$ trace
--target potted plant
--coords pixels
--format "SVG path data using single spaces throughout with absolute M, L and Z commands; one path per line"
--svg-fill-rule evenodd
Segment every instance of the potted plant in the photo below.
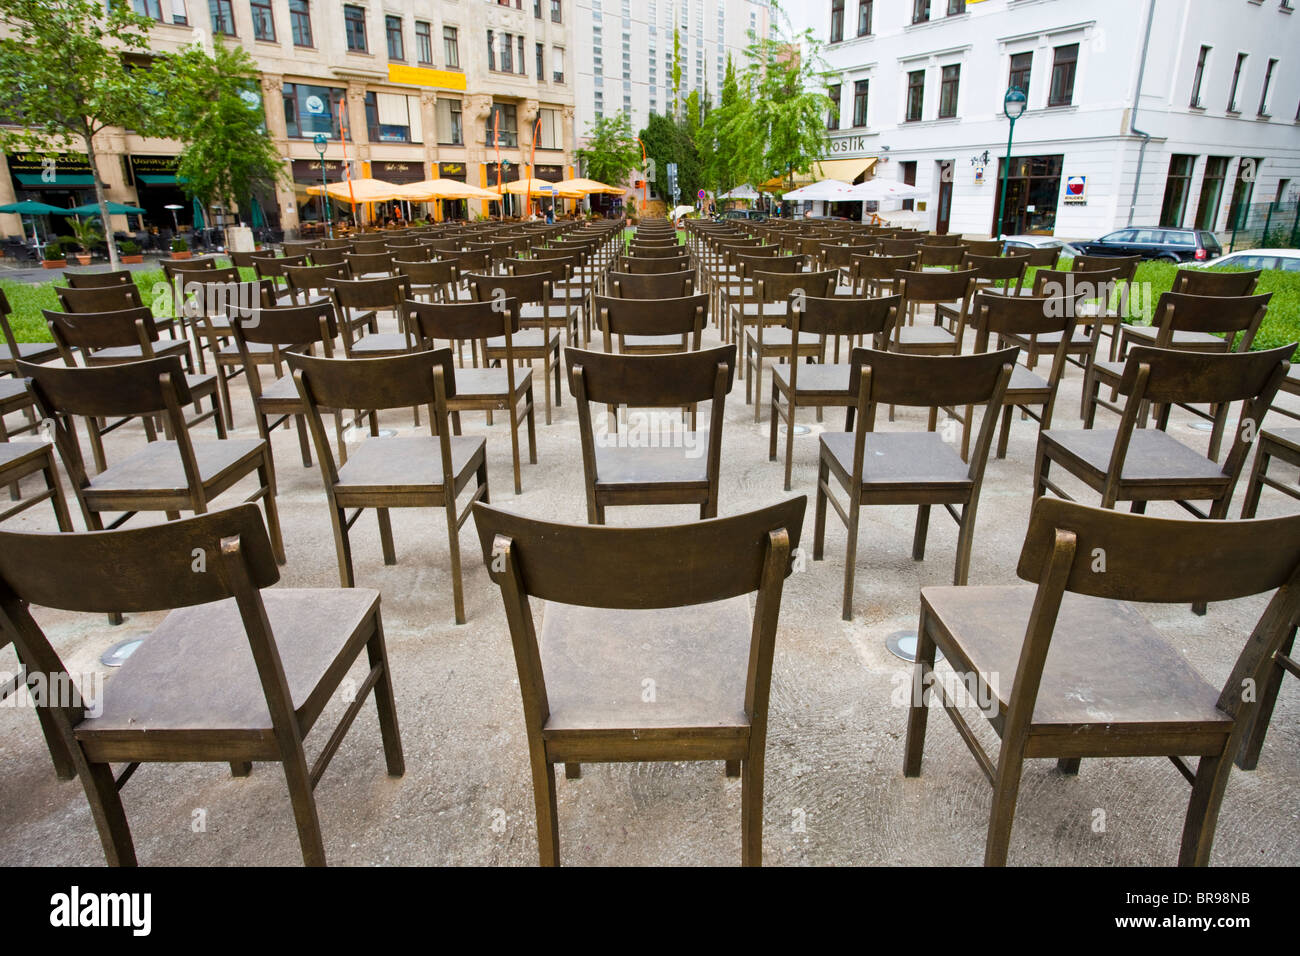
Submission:
M 190 259 L 192 255 L 187 242 L 182 236 L 175 236 L 171 242 L 171 258 L 175 260 Z
M 66 268 L 67 263 L 65 251 L 65 244 L 63 238 L 58 238 L 47 244 L 44 249 L 43 268 L 48 269 Z
M 70 225 L 73 231 L 75 247 L 79 250 L 76 255 L 79 264 L 83 266 L 89 265 L 91 258 L 91 250 L 103 241 L 104 237 L 94 220 L 84 220 L 78 217 L 71 220 Z
M 125 240 L 119 244 L 120 260 L 123 264 L 142 263 L 143 257 L 140 245 L 131 240 Z

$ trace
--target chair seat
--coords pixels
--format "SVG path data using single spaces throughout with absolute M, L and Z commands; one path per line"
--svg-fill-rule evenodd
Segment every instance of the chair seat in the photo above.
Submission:
M 545 317 L 554 322 L 563 322 L 575 317 L 575 310 L 569 306 L 552 304 L 546 307 Z M 526 322 L 530 321 L 540 323 L 543 317 L 543 305 L 528 303 L 520 306 L 520 322 Z
M 938 346 L 942 345 L 953 346 L 955 342 L 954 334 L 939 326 L 933 325 L 913 325 L 899 328 L 897 333 L 898 337 L 897 341 L 902 347 L 913 346 Z
M 1040 351 L 1047 351 L 1054 350 L 1061 341 L 1063 333 L 1059 332 L 1038 333 L 1036 340 Z M 1076 327 L 1070 342 L 1070 350 L 1091 350 L 1091 338 L 1087 331 Z M 1030 335 L 1013 335 L 1004 336 L 1008 341 L 1027 348 L 1031 341 Z
M 0 443 L 0 468 L 7 468 L 15 465 L 20 462 L 28 462 L 34 465 L 38 462 L 42 465 L 46 463 L 46 450 L 51 447 L 46 442 L 24 441 L 8 441 Z
M 145 447 L 116 464 L 112 464 L 103 472 L 90 478 L 88 492 L 138 493 L 161 492 L 186 492 L 189 487 L 177 442 L 159 440 L 147 443 Z M 223 439 L 191 442 L 199 477 L 204 486 L 214 485 L 246 471 L 249 464 L 261 456 L 266 443 L 259 439 Z
M 752 622 L 746 595 L 710 604 L 654 610 L 615 610 L 546 603 L 538 641 L 550 712 L 542 736 L 553 739 L 566 733 L 635 731 L 640 728 L 700 728 L 731 735 L 747 735 L 749 724 L 744 705 Z M 655 681 L 654 704 L 643 702 L 643 682 L 649 674 Z
M 1098 378 L 1116 382 L 1121 381 L 1125 367 L 1126 362 L 1093 361 L 1093 374 Z
M 1290 428 L 1267 428 L 1260 431 L 1260 438 L 1277 447 L 1270 448 L 1271 454 L 1283 449 L 1290 452 L 1294 456 L 1300 456 L 1300 427 L 1292 427 Z
M 131 345 L 98 349 L 93 352 L 92 358 L 95 363 L 124 362 L 143 359 L 142 347 L 138 345 Z M 155 357 L 177 355 L 188 356 L 189 342 L 181 339 L 160 338 L 150 344 Z
M 109 746 L 115 741 L 138 743 L 145 734 L 163 744 L 171 733 L 196 745 L 210 732 L 209 746 L 231 739 L 274 741 L 271 719 L 245 630 L 234 599 L 172 611 L 112 677 L 113 691 L 102 696 L 103 712 L 78 724 L 74 734 L 89 746 Z M 371 634 L 367 624 L 379 608 L 379 591 L 363 588 L 329 589 L 273 588 L 261 593 L 296 714 L 314 719 L 345 672 L 352 654 Z
M 597 442 L 595 449 L 596 484 L 602 488 L 615 487 L 625 489 L 704 484 L 708 482 L 707 435 L 696 432 L 680 432 L 675 435 L 674 447 L 628 447 Z M 632 432 L 626 429 L 619 434 L 621 438 L 633 442 Z M 603 440 L 608 443 L 615 442 L 615 435 L 609 434 Z
M 348 461 L 339 468 L 336 491 L 360 493 L 391 491 L 395 488 L 412 487 L 423 489 L 441 488 L 445 483 L 439 438 L 431 436 L 368 438 L 348 448 Z M 452 473 L 458 480 L 476 468 L 485 450 L 485 439 L 481 437 L 451 437 Z
M 792 343 L 792 331 L 784 326 L 766 326 L 763 332 L 763 346 L 765 351 L 769 349 L 780 348 L 788 349 Z M 798 340 L 800 347 L 807 347 L 820 348 L 823 340 L 819 334 L 800 332 Z M 746 333 L 746 342 L 757 346 L 758 340 L 756 329 L 750 328 Z
M 1083 728 L 1110 729 L 1123 724 L 1157 724 L 1165 736 L 1182 731 L 1227 733 L 1233 721 L 1215 706 L 1220 690 L 1210 685 L 1163 639 L 1132 604 L 1066 592 L 1046 660 L 1033 717 L 1036 731 L 1067 733 Z M 959 670 L 968 667 L 986 677 L 1004 712 L 1010 697 L 1036 589 L 1034 585 L 1002 586 L 926 587 L 921 590 L 922 601 L 955 645 L 952 665 Z
M 25 380 L 14 378 L 0 379 L 0 408 L 7 412 L 21 408 L 34 402 L 34 396 L 27 388 Z
M 539 328 L 524 329 L 512 335 L 512 346 L 515 351 L 527 350 L 540 351 L 546 346 L 558 349 L 561 331 L 556 328 L 547 329 L 547 339 L 543 340 L 543 330 Z M 486 345 L 489 350 L 504 350 L 506 342 L 504 335 L 486 339 Z
M 675 351 L 684 351 L 682 343 L 685 338 L 689 343 L 690 335 L 669 334 L 667 335 L 627 335 L 622 338 L 623 347 L 628 350 L 643 349 L 671 349 Z
M 200 396 L 205 396 L 215 390 L 217 383 L 216 373 L 207 374 L 189 374 L 185 375 L 187 386 L 193 395 Z
M 852 396 L 850 384 L 852 366 L 847 364 L 801 363 L 798 369 L 796 394 L 819 396 L 833 395 L 842 396 L 848 399 Z M 781 388 L 788 390 L 790 375 L 790 366 L 785 363 L 773 366 L 773 375 Z
M 1124 482 L 1149 482 L 1163 484 L 1183 482 L 1199 485 L 1209 482 L 1227 481 L 1221 466 L 1161 430 L 1153 428 L 1141 428 L 1133 430 L 1121 477 Z M 1080 462 L 1096 475 L 1104 476 L 1109 468 L 1117 431 L 1112 429 L 1061 430 L 1053 429 L 1041 433 L 1041 440 Z
M 292 376 L 286 375 L 263 387 L 261 401 L 267 403 L 291 403 L 296 406 L 301 404 L 301 399 Z
M 748 302 L 733 304 L 730 309 L 730 315 L 733 320 L 742 315 L 746 318 L 756 318 L 761 315 L 765 317 L 785 317 L 788 312 L 788 303 L 784 301 L 763 303 L 755 302 Z
M 250 356 L 263 365 L 275 355 L 275 346 L 268 343 L 250 342 L 247 345 Z M 231 343 L 221 347 L 218 352 L 221 359 L 238 360 L 242 358 L 237 345 Z
M 1218 350 L 1227 350 L 1227 343 L 1224 337 L 1206 332 L 1173 330 L 1170 347 L 1177 348 L 1212 348 Z M 1154 345 L 1158 337 L 1159 329 L 1154 326 L 1123 325 L 1121 329 L 1122 336 L 1139 344 L 1149 344 Z
M 59 358 L 57 345 L 50 343 L 17 343 L 18 358 L 23 361 L 34 363 L 44 363 Z M 0 367 L 13 360 L 10 348 L 6 345 L 0 345 Z
M 1015 397 L 1011 394 L 1018 391 L 1041 391 L 1049 389 L 1049 383 L 1042 376 L 1015 362 L 1012 366 L 1012 373 L 1007 390 L 1008 396 Z
M 400 333 L 372 333 L 355 340 L 350 350 L 350 354 L 367 357 L 379 357 L 392 355 L 405 354 L 411 350 L 406 334 Z
M 504 368 L 472 368 L 455 370 L 455 395 L 452 401 L 469 401 L 489 399 L 505 399 L 510 397 L 508 373 Z M 515 369 L 515 395 L 520 396 L 525 393 L 531 384 L 532 369 Z
M 963 462 L 953 444 L 945 442 L 937 432 L 878 432 L 866 434 L 862 487 L 880 491 L 901 490 L 912 492 L 944 489 L 963 491 L 972 487 L 968 464 Z M 845 476 L 852 476 L 855 435 L 851 432 L 830 432 L 821 434 L 821 445 Z

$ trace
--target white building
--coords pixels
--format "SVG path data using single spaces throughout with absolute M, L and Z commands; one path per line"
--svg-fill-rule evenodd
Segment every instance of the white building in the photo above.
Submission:
M 823 42 L 839 113 L 831 125 L 831 158 L 860 160 L 851 173 L 899 179 L 928 190 L 929 199 L 915 201 L 923 223 L 938 231 L 993 235 L 1009 127 L 1002 97 L 1010 86 L 1026 87 L 1029 107 L 1016 124 L 1004 230 L 1089 239 L 1126 224 L 1192 226 L 1228 232 L 1241 204 L 1294 201 L 1300 187 L 1300 19 L 1291 0 L 926 0 L 811 0 L 790 9 L 798 27 L 810 26 Z
M 598 117 L 622 110 L 629 115 L 634 132 L 644 128 L 650 113 L 669 113 L 673 97 L 674 33 L 679 38 L 681 63 L 680 95 L 683 100 L 693 91 L 708 92 L 716 103 L 723 82 L 728 54 L 733 58 L 737 69 L 742 68 L 751 30 L 761 35 L 770 28 L 770 10 L 766 0 L 633 0 L 577 0 L 573 60 L 576 77 L 577 133 L 581 144 L 588 126 Z

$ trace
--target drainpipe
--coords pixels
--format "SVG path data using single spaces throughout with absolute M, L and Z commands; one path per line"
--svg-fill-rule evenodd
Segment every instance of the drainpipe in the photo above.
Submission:
M 1126 225 L 1133 224 L 1146 148 L 1151 138 L 1149 133 L 1137 128 L 1136 124 L 1153 20 L 1156 0 L 1149 0 L 1142 52 L 1133 103 L 1130 115 L 1129 133 L 1143 137 L 1139 153 L 1133 191 Z

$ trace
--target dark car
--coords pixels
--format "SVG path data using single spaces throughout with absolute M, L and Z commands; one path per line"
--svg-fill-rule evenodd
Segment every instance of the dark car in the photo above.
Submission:
M 741 220 L 760 221 L 767 219 L 767 214 L 758 210 L 750 209 L 732 209 L 724 211 L 721 215 L 722 219 Z
M 1193 261 L 1203 262 L 1223 254 L 1220 244 L 1211 232 L 1199 229 L 1154 227 L 1125 227 L 1092 241 L 1073 243 L 1083 254 L 1105 256 L 1124 256 L 1139 255 L 1143 258 L 1174 263 Z

